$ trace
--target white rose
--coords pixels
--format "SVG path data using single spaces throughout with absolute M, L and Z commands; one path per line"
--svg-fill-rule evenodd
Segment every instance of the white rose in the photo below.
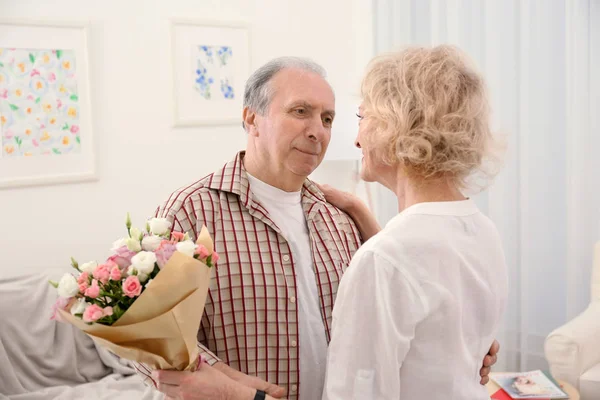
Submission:
M 89 305 L 83 298 L 79 298 L 71 307 L 70 312 L 72 315 L 79 314 L 83 314 Z
M 171 223 L 165 218 L 153 218 L 149 220 L 150 232 L 155 235 L 162 235 L 168 232 L 171 226 Z
M 163 239 L 161 237 L 154 235 L 150 235 L 152 236 L 146 236 L 142 241 L 142 249 L 146 251 L 155 251 L 160 245 Z
M 120 248 L 127 245 L 127 239 L 129 238 L 122 238 L 115 241 L 112 246 L 111 251 L 114 252 Z
M 148 275 L 143 273 L 142 273 L 134 267 L 133 266 L 129 266 L 127 272 L 127 273 L 129 276 L 133 275 L 137 276 L 139 280 L 142 284 L 144 282 L 148 279 Z
M 155 254 L 151 252 L 144 251 L 140 251 L 139 253 L 132 257 L 131 262 L 131 266 L 138 271 L 138 273 L 149 275 L 154 269 L 157 259 Z
M 126 240 L 127 246 L 127 248 L 131 251 L 136 252 L 140 252 L 138 251 L 142 250 L 139 239 L 130 238 Z
M 91 275 L 97 266 L 97 262 L 93 261 L 89 262 L 88 262 L 81 265 L 80 266 L 79 268 L 81 272 L 86 272 Z
M 140 229 L 134 227 L 130 229 L 130 238 L 137 239 L 138 241 L 142 237 L 142 233 Z
M 176 250 L 191 257 L 193 257 L 196 249 L 196 245 L 194 242 L 190 241 L 183 241 L 176 244 Z
M 77 281 L 73 275 L 69 274 L 65 274 L 61 279 L 58 285 L 57 291 L 59 296 L 65 298 L 69 298 L 75 296 L 79 291 L 79 286 Z

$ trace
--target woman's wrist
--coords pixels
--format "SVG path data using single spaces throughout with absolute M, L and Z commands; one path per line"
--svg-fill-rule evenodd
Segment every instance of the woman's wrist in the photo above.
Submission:
M 359 217 L 369 212 L 368 208 L 364 202 L 360 198 L 356 196 L 352 196 L 349 201 L 345 211 L 353 217 Z

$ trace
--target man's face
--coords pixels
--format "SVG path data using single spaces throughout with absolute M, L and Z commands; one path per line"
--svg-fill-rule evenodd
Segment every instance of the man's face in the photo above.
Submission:
M 306 177 L 312 173 L 321 162 L 329 144 L 334 115 L 335 101 L 333 92 L 328 83 L 318 74 L 297 69 L 285 69 L 275 74 L 270 83 L 273 94 L 267 113 L 263 116 L 256 115 L 256 144 L 258 149 L 275 171 L 289 171 L 296 175 Z

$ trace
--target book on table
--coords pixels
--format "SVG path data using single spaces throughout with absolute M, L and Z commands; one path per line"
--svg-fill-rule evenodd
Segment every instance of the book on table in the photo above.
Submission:
M 510 400 L 525 399 L 546 400 L 559 400 L 568 399 L 569 397 L 560 387 L 560 386 L 551 376 L 551 375 L 540 370 L 535 371 L 512 373 L 496 373 L 490 374 L 490 378 L 502 389 L 492 395 L 492 399 L 498 400 L 505 399 Z M 503 391 L 505 393 L 498 393 Z

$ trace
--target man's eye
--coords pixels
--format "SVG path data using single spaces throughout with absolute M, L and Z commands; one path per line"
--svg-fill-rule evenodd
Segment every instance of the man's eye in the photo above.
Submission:
M 305 115 L 306 113 L 306 109 L 302 108 L 298 108 L 300 109 L 296 109 L 295 112 L 300 115 Z
M 362 120 L 364 117 L 364 116 L 357 113 L 356 116 L 360 119 L 358 120 Z
M 333 122 L 333 118 L 329 117 L 325 117 L 327 118 L 323 118 L 325 119 L 323 120 L 326 125 L 331 126 Z

